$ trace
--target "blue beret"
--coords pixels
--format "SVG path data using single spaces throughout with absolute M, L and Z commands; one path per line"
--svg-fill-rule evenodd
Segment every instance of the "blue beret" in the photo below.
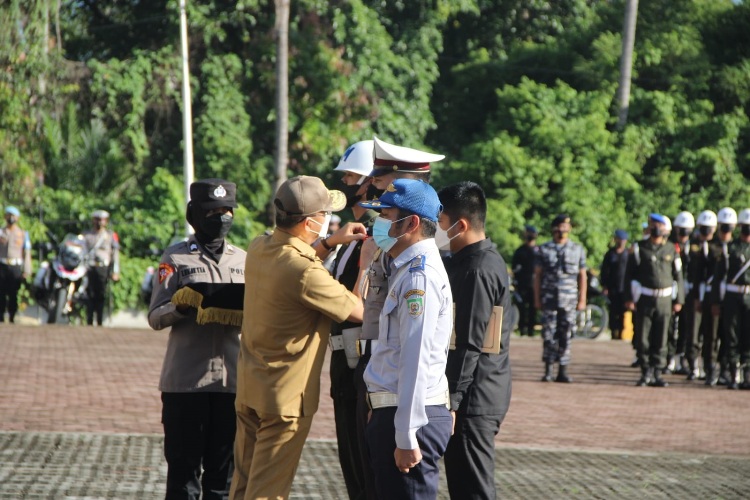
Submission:
M 622 240 L 627 240 L 629 235 L 628 236 L 628 232 L 622 229 L 616 229 L 614 233 L 615 238 L 618 238 Z
M 379 210 L 385 208 L 396 208 L 416 214 L 423 218 L 436 222 L 442 209 L 437 193 L 430 185 L 423 181 L 411 179 L 397 179 L 387 187 L 380 199 L 358 203 L 361 207 Z
M 13 215 L 17 217 L 20 217 L 20 211 L 14 206 L 7 206 L 5 209 L 5 213 Z
M 655 222 L 663 224 L 668 224 L 668 220 L 667 219 L 664 215 L 656 213 L 650 213 L 649 218 Z

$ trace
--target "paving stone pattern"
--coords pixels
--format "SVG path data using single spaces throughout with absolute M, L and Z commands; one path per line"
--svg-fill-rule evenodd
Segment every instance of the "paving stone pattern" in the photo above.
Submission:
M 750 497 L 750 391 L 733 391 L 686 381 L 681 376 L 669 375 L 670 388 L 636 388 L 637 371 L 629 367 L 633 349 L 626 343 L 606 340 L 578 341 L 573 345 L 572 384 L 541 383 L 541 339 L 513 338 L 511 348 L 514 375 L 512 404 L 496 442 L 498 497 L 503 498 L 675 498 L 737 499 Z M 166 332 L 132 329 L 0 325 L 0 499 L 30 498 L 67 499 L 163 499 L 166 468 L 162 454 L 159 393 L 156 387 L 167 337 Z M 297 475 L 291 496 L 296 499 L 333 499 L 347 496 L 338 465 L 327 370 L 323 374 L 321 403 Z M 447 498 L 447 488 L 442 484 L 439 498 Z

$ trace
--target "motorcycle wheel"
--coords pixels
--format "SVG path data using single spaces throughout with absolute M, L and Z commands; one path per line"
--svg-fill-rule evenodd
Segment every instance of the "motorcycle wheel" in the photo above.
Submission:
M 576 337 L 583 338 L 593 339 L 598 337 L 606 327 L 608 323 L 608 311 L 604 308 L 595 304 L 587 304 L 585 311 L 579 311 L 577 320 Z
M 48 310 L 48 324 L 59 323 L 64 323 L 66 318 L 64 312 L 64 308 L 67 301 L 67 288 L 61 287 L 55 291 L 52 299 L 51 300 L 51 306 Z

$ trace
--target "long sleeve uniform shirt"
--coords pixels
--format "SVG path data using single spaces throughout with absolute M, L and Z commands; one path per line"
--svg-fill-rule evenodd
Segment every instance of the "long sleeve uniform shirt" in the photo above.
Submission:
M 448 277 L 433 238 L 416 242 L 393 260 L 390 287 L 380 317 L 379 337 L 364 375 L 364 379 L 369 392 L 390 392 L 398 395 L 398 404 L 394 420 L 396 446 L 402 449 L 414 449 L 418 447 L 416 431 L 428 423 L 425 408 L 425 400 L 444 393 L 449 389 L 445 373 L 452 326 L 452 296 Z
M 673 301 L 678 304 L 684 304 L 685 296 L 682 274 L 682 264 L 679 253 L 672 242 L 667 242 L 659 244 L 653 243 L 650 239 L 635 244 L 629 257 L 626 275 L 625 301 L 633 301 L 631 282 L 636 281 L 646 288 L 655 290 L 673 287 L 673 283 L 677 283 L 677 296 Z
M 508 409 L 511 395 L 511 369 L 509 355 L 509 345 L 512 326 L 509 311 L 511 304 L 511 295 L 509 291 L 509 279 L 505 261 L 496 251 L 490 239 L 486 239 L 466 247 L 445 261 L 447 271 L 455 304 L 455 349 L 449 351 L 446 373 L 451 395 L 451 409 L 470 415 L 505 415 Z M 494 306 L 502 306 L 504 310 L 501 339 L 501 350 L 499 354 L 481 353 L 487 326 Z
M 236 392 L 237 359 L 239 350 L 239 327 L 212 323 L 201 325 L 196 322 L 197 311 L 191 307 L 186 314 L 180 313 L 171 301 L 172 296 L 187 283 L 244 283 L 245 252 L 227 243 L 218 263 L 204 253 L 194 236 L 168 248 L 163 255 L 154 282 L 148 317 L 149 324 L 155 331 L 171 326 L 158 389 L 164 392 Z

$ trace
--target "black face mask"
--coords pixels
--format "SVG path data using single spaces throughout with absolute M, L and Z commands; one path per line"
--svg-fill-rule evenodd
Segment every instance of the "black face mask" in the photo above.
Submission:
M 385 191 L 386 190 L 376 188 L 373 183 L 368 186 L 368 187 L 366 195 L 366 199 L 368 200 L 372 200 L 376 198 L 379 198 Z
M 12 215 L 6 217 L 6 221 L 8 225 L 12 225 L 16 223 L 17 223 L 18 219 L 16 216 L 12 216 Z
M 223 239 L 228 233 L 231 228 L 233 221 L 232 215 L 228 214 L 216 214 L 209 217 L 202 218 L 198 223 L 198 230 L 210 240 Z
M 699 233 L 704 236 L 709 236 L 711 232 L 711 227 L 707 226 L 700 226 L 699 229 Z
M 337 187 L 346 197 L 346 208 L 351 208 L 359 202 L 362 196 L 356 195 L 357 191 L 362 187 L 358 184 L 348 185 L 340 181 Z
M 662 236 L 661 229 L 659 228 L 653 227 L 655 228 L 651 228 L 650 231 L 651 236 L 655 238 L 660 237 Z
M 732 224 L 728 224 L 724 223 L 719 226 L 721 232 L 726 233 L 730 233 L 734 230 L 734 226 Z
M 690 230 L 691 229 L 679 227 L 681 228 L 677 228 L 677 235 L 681 237 L 685 237 L 690 235 Z
M 534 235 L 526 235 L 525 239 L 529 242 L 536 240 L 536 236 Z
M 741 234 L 744 236 L 750 236 L 750 225 L 743 225 L 745 224 L 741 225 Z

